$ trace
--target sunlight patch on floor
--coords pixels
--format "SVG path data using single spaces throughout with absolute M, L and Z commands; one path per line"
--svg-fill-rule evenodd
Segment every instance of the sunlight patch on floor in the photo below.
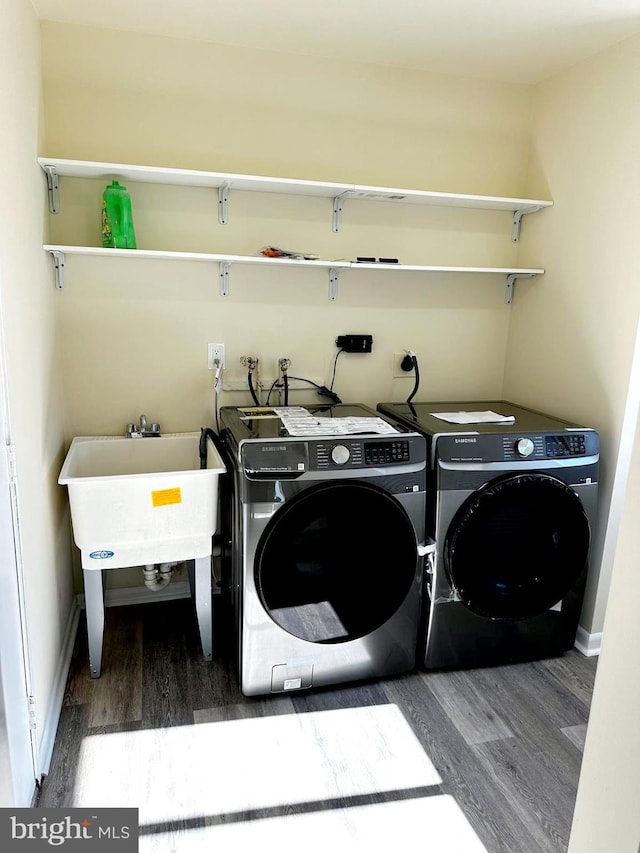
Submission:
M 96 734 L 83 739 L 71 806 L 138 806 L 141 825 L 161 824 L 165 821 L 244 812 L 360 795 L 438 785 L 441 778 L 397 706 L 390 704 L 246 719 L 122 733 Z
M 338 853 L 388 853 L 399 847 L 434 853 L 488 853 L 485 847 L 478 839 L 458 805 L 450 795 L 428 797 L 302 814 L 297 814 L 229 824 L 220 824 L 182 833 L 178 836 L 174 833 L 140 836 L 140 853 L 175 849 L 183 853 L 239 850 L 284 851 L 303 850 L 307 853 L 334 851 Z

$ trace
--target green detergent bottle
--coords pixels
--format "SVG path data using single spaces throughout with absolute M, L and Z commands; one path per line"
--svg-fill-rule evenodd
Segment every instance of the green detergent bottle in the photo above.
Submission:
M 136 249 L 136 241 L 132 213 L 131 200 L 127 188 L 114 181 L 104 189 L 102 207 L 102 247 L 111 248 Z

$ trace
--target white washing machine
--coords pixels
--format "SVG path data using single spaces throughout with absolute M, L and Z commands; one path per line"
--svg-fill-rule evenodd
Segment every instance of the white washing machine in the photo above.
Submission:
M 275 410 L 223 407 L 220 411 L 221 436 L 234 467 L 231 532 L 232 547 L 231 592 L 236 638 L 237 666 L 242 693 L 250 695 L 292 691 L 397 673 L 415 668 L 425 557 L 426 442 L 423 436 L 387 422 L 372 410 L 359 405 L 323 404 L 309 408 L 314 435 L 291 435 Z M 333 435 L 343 418 L 372 418 L 367 424 L 381 423 L 390 431 L 380 434 L 367 430 L 359 434 Z
M 427 532 L 436 542 L 435 560 L 427 582 L 422 658 L 426 669 L 486 666 L 557 656 L 574 646 L 587 576 L 591 529 L 596 519 L 600 438 L 596 431 L 503 401 L 379 403 L 378 410 L 407 427 L 422 432 L 427 438 L 429 459 Z M 434 413 L 487 411 L 513 418 L 512 422 L 456 424 L 437 418 Z

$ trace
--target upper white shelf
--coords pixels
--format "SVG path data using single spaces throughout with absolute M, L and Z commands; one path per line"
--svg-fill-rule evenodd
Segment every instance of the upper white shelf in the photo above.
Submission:
M 135 182 L 215 188 L 226 186 L 253 192 L 266 192 L 330 197 L 353 189 L 353 185 L 234 174 L 193 170 L 85 161 L 51 158 L 38 158 L 38 162 L 45 171 L 51 166 L 59 176 L 108 179 L 122 179 Z
M 383 200 L 419 204 L 454 207 L 460 207 L 492 210 L 533 212 L 545 207 L 554 206 L 552 201 L 480 195 L 451 193 L 399 188 L 390 188 L 371 186 L 355 185 L 347 191 L 347 198 L 370 200 Z
M 553 201 L 543 200 L 475 195 L 314 181 L 168 168 L 50 158 L 38 158 L 39 164 L 47 175 L 51 213 L 59 211 L 58 176 L 110 179 L 121 179 L 127 181 L 214 188 L 219 190 L 219 221 L 224 225 L 228 220 L 228 197 L 231 189 L 254 192 L 263 192 L 334 198 L 333 229 L 339 232 L 344 201 L 348 199 L 391 201 L 416 204 L 507 211 L 514 213 L 512 239 L 518 240 L 521 216 L 553 205 Z

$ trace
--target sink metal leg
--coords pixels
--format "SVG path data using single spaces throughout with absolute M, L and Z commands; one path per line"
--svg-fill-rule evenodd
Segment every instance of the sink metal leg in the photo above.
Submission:
M 83 570 L 89 655 L 90 673 L 91 678 L 98 678 L 101 673 L 105 612 L 104 614 L 104 594 L 105 572 L 98 570 Z
M 189 561 L 190 565 L 189 576 L 192 596 L 194 600 L 204 660 L 212 661 L 213 633 L 212 594 L 212 555 Z

